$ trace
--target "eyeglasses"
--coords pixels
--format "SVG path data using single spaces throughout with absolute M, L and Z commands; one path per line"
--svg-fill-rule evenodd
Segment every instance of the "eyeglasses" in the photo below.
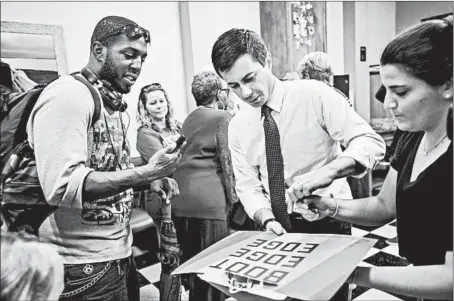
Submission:
M 149 31 L 137 25 L 133 24 L 129 24 L 123 26 L 117 30 L 97 40 L 101 42 L 112 36 L 117 35 L 124 33 L 125 33 L 128 38 L 133 39 L 138 39 L 143 36 L 147 44 L 149 44 L 151 39 L 150 40 L 150 35 Z
M 224 89 L 219 89 L 219 92 L 225 92 L 226 94 L 226 96 L 228 96 L 230 91 L 230 89 L 228 88 L 222 88 Z
M 143 87 L 142 86 L 141 93 L 148 92 L 155 90 L 161 90 L 163 89 L 160 83 L 154 83 L 147 85 Z

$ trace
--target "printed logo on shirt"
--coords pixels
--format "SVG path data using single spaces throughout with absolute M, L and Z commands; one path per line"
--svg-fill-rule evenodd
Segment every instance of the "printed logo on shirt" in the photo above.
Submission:
M 104 113 L 105 119 L 103 115 L 94 125 L 93 132 L 93 150 L 90 156 L 90 167 L 97 171 L 113 171 L 120 170 L 120 165 L 122 170 L 128 169 L 130 165 L 130 152 L 128 143 L 124 143 L 124 138 L 123 127 L 120 120 L 117 115 L 111 116 Z M 130 220 L 133 195 L 132 188 L 121 193 L 111 197 L 105 198 L 90 202 L 83 202 L 83 207 L 81 216 L 83 224 L 101 225 L 128 224 Z M 125 149 L 122 148 L 125 144 Z

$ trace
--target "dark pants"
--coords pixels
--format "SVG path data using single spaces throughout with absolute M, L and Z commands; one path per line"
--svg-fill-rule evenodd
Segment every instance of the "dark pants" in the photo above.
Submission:
M 174 224 L 177 232 L 178 241 L 183 254 L 181 258 L 182 263 L 193 257 L 205 249 L 224 238 L 229 234 L 227 221 L 192 218 L 173 217 Z M 182 280 L 186 288 L 190 290 L 189 297 L 189 301 L 224 301 L 227 296 L 201 279 L 196 275 L 192 274 L 190 275 L 186 275 Z
M 59 300 L 61 301 L 78 300 L 101 301 L 136 301 L 140 300 L 140 288 L 134 258 L 132 256 L 122 259 L 105 262 L 81 264 L 72 264 L 64 265 L 65 288 Z
M 336 234 L 351 235 L 351 224 L 335 220 L 328 217 L 318 221 L 310 222 L 301 217 L 298 217 L 296 214 L 291 216 L 292 233 L 298 233 L 323 234 Z M 333 301 L 345 301 L 349 300 L 349 285 L 344 283 L 336 293 L 330 300 Z M 320 281 L 324 281 L 321 278 Z
M 367 179 L 367 176 L 361 178 L 347 177 L 347 181 L 350 187 L 353 199 L 364 198 L 369 197 L 370 195 L 369 191 L 369 187 Z

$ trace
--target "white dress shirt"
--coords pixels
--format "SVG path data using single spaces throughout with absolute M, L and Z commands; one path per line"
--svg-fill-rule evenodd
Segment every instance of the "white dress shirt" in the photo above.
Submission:
M 281 146 L 284 163 L 284 176 L 287 185 L 292 185 L 295 177 L 320 168 L 339 157 L 351 157 L 366 168 L 365 172 L 355 177 L 362 177 L 375 167 L 385 154 L 385 142 L 378 134 L 374 132 L 370 125 L 351 108 L 342 96 L 326 84 L 313 80 L 280 81 L 276 80 L 275 86 L 266 105 L 273 109 L 271 114 L 279 129 Z M 229 143 L 236 182 L 236 191 L 248 215 L 252 218 L 259 209 L 270 208 L 268 178 L 265 149 L 265 141 L 261 108 L 248 107 L 238 112 L 232 120 L 229 126 Z M 313 194 L 324 196 L 332 195 L 338 198 L 352 198 L 350 189 L 345 177 L 336 180 L 328 187 L 314 191 Z M 340 144 L 347 148 L 341 152 Z

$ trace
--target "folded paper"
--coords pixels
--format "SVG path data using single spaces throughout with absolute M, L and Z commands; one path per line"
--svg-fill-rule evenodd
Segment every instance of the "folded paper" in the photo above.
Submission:
M 237 300 L 284 300 L 288 297 L 303 300 L 329 300 L 342 285 L 374 244 L 377 240 L 361 237 L 357 237 L 345 235 L 288 233 L 280 236 L 270 232 L 248 231 L 239 231 L 208 248 L 197 255 L 175 270 L 173 274 L 197 273 L 201 278 Z

